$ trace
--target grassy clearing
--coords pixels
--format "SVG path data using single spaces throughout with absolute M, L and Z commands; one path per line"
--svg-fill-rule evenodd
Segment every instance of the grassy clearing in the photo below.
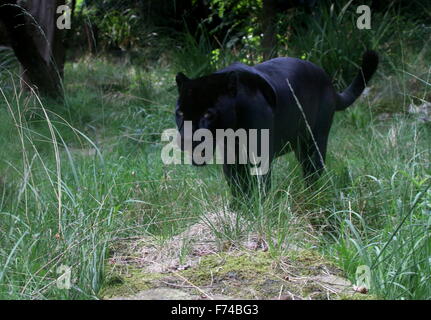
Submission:
M 174 127 L 173 108 L 176 97 L 174 74 L 183 65 L 198 74 L 234 59 L 228 50 L 211 65 L 202 65 L 202 56 L 207 54 L 206 44 L 187 43 L 194 60 L 188 60 L 187 49 L 172 55 L 172 63 L 166 56 L 146 67 L 127 62 L 100 57 L 87 57 L 67 64 L 65 84 L 67 99 L 64 105 L 17 92 L 17 76 L 2 72 L 0 98 L 1 157 L 0 166 L 0 299 L 96 299 L 101 297 L 101 289 L 109 283 L 107 263 L 121 239 L 151 239 L 162 247 L 210 212 L 219 216 L 219 224 L 209 223 L 211 235 L 221 251 L 240 244 L 251 234 L 265 242 L 271 259 L 278 264 L 295 247 L 318 251 L 344 272 L 345 277 L 355 283 L 357 266 L 371 267 L 371 294 L 388 299 L 431 299 L 431 249 L 430 229 L 431 219 L 431 130 L 425 114 L 408 112 L 409 106 L 425 104 L 431 101 L 429 41 L 419 47 L 402 46 L 399 39 L 392 40 L 385 49 L 384 19 L 377 33 L 369 37 L 381 46 L 382 63 L 369 94 L 345 112 L 337 114 L 329 142 L 328 171 L 313 189 L 304 188 L 298 165 L 292 155 L 279 158 L 274 165 L 274 189 L 265 201 L 255 201 L 234 220 L 227 218 L 229 195 L 219 167 L 164 166 L 160 160 L 160 134 L 164 129 Z M 310 32 L 315 38 L 294 40 L 298 52 L 306 47 L 315 48 L 310 57 L 319 56 L 326 49 L 317 45 L 329 29 Z M 69 290 L 57 289 L 58 268 L 62 265 L 72 266 L 73 287 Z M 181 264 L 188 259 L 190 242 L 184 237 L 176 253 Z M 341 49 L 343 61 L 334 65 L 346 64 L 351 47 Z

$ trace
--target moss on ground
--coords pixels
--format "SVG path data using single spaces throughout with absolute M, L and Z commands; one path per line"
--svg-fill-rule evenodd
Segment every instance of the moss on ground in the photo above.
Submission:
M 188 269 L 183 272 L 183 276 L 187 278 L 196 285 L 207 285 L 209 281 L 219 281 L 227 279 L 231 279 L 246 280 L 258 276 L 262 276 L 270 272 L 273 261 L 267 252 L 254 252 L 253 254 L 246 252 L 242 252 L 235 255 L 225 253 L 210 255 L 203 258 L 199 264 L 198 268 Z
M 142 291 L 150 289 L 154 287 L 154 282 L 164 276 L 163 274 L 145 272 L 141 269 L 134 266 L 125 266 L 115 267 L 109 266 L 108 268 L 106 280 L 100 295 L 104 299 L 122 296 L 130 296 Z
M 375 299 L 372 295 L 354 293 L 350 284 L 338 276 L 342 273 L 331 263 L 326 260 L 318 253 L 312 250 L 291 251 L 287 256 L 273 258 L 270 252 L 256 251 L 243 251 L 225 252 L 202 257 L 199 264 L 186 270 L 163 273 L 151 273 L 135 266 L 122 265 L 119 267 L 110 265 L 108 273 L 108 278 L 101 295 L 103 299 L 118 298 L 127 299 L 149 290 L 165 288 L 185 292 L 195 299 L 223 296 L 227 299 L 359 299 Z M 327 283 L 323 285 L 320 279 L 328 276 L 328 271 L 333 278 L 344 284 L 344 289 Z

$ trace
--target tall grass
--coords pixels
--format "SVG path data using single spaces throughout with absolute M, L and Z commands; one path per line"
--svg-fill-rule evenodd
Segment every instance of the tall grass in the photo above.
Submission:
M 69 95 L 64 106 L 48 100 L 41 101 L 36 95 L 22 95 L 13 80 L 9 82 L 16 87 L 1 91 L 2 132 L 1 141 L 4 151 L 1 162 L 0 241 L 0 297 L 4 299 L 96 299 L 104 280 L 104 271 L 110 245 L 114 239 L 147 234 L 151 234 L 163 239 L 172 236 L 197 219 L 204 210 L 205 200 L 198 201 L 214 188 L 195 183 L 202 175 L 191 168 L 165 167 L 160 160 L 161 146 L 159 140 L 162 129 L 173 126 L 173 114 L 158 96 L 159 92 L 165 92 L 171 84 L 166 77 L 149 90 L 137 85 L 127 91 L 117 85 L 134 81 L 145 85 L 151 81 L 130 65 L 126 76 L 118 78 L 112 64 L 86 61 L 78 65 L 70 64 L 66 73 L 73 74 L 73 79 L 65 79 Z M 57 286 L 61 266 L 71 267 L 73 284 L 69 291 Z M 98 73 L 90 75 L 91 68 L 96 68 Z M 80 69 L 85 67 L 87 74 Z
M 431 137 L 426 125 L 418 124 L 402 117 L 397 117 L 384 126 L 378 125 L 369 126 L 361 133 L 361 137 L 352 135 L 336 143 L 351 144 L 353 151 L 337 157 L 342 164 L 342 159 L 349 159 L 346 164 L 351 182 L 350 187 L 337 190 L 340 200 L 338 204 L 328 210 L 328 222 L 339 227 L 338 231 L 332 233 L 324 238 L 324 247 L 329 256 L 335 257 L 355 282 L 356 267 L 363 265 L 370 267 L 372 278 L 372 289 L 379 297 L 394 299 L 428 299 L 431 295 L 429 283 L 430 265 L 429 261 L 430 247 L 430 191 L 431 178 L 429 165 Z M 368 155 L 365 160 L 353 155 L 356 154 Z M 364 143 L 367 138 L 370 143 Z
M 105 254 L 107 247 L 107 236 L 112 229 L 112 218 L 118 211 L 110 205 L 109 194 L 101 194 L 100 190 L 103 186 L 96 175 L 92 175 L 91 171 L 82 173 L 82 163 L 77 164 L 58 131 L 59 125 L 68 126 L 67 122 L 61 120 L 45 108 L 36 96 L 36 102 L 44 116 L 43 123 L 47 134 L 34 130 L 26 118 L 26 104 L 18 94 L 8 96 L 1 90 L 3 104 L 4 127 L 8 129 L 2 137 L 3 144 L 10 148 L 12 157 L 7 156 L 3 158 L 2 166 L 5 170 L 3 200 L 0 210 L 2 231 L 0 237 L 1 246 L 0 255 L 2 261 L 0 273 L 0 294 L 2 298 L 41 298 L 53 296 L 60 298 L 72 297 L 93 298 L 100 288 Z M 73 268 L 75 277 L 74 290 L 67 292 L 57 289 L 56 282 L 58 269 L 62 264 Z M 69 130 L 84 140 L 90 141 L 83 133 L 69 126 Z M 96 167 L 104 167 L 96 156 L 92 164 L 95 171 Z M 90 197 L 82 197 L 89 186 L 93 186 Z
M 280 51 L 280 55 L 296 56 L 309 60 L 324 68 L 333 79 L 336 85 L 341 89 L 348 85 L 352 80 L 360 63 L 362 53 L 367 49 L 377 49 L 382 59 L 382 63 L 386 64 L 385 57 L 389 57 L 395 64 L 400 63 L 403 47 L 411 45 L 423 45 L 422 38 L 426 33 L 419 25 L 406 18 L 389 3 L 386 13 L 371 12 L 371 29 L 358 29 L 356 23 L 359 16 L 356 12 L 357 6 L 351 0 L 343 3 L 335 3 L 331 6 L 321 5 L 315 15 L 300 13 L 292 18 L 296 24 L 295 33 L 285 35 L 289 40 L 289 47 Z

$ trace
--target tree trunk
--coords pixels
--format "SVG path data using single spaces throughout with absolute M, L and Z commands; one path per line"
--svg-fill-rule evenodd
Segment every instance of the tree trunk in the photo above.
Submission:
M 85 21 L 87 22 L 84 22 L 83 28 L 87 40 L 88 50 L 91 54 L 96 54 L 97 52 L 97 31 L 91 23 L 90 21 Z
M 262 17 L 263 37 L 261 42 L 261 46 L 263 51 L 263 56 L 265 60 L 272 58 L 275 54 L 276 50 L 276 31 L 275 20 L 277 11 L 276 4 L 277 6 L 276 0 L 263 0 L 263 13 Z
M 54 97 L 63 97 L 62 83 L 65 58 L 65 52 L 63 42 L 63 34 L 68 30 L 59 30 L 56 25 L 58 15 L 56 12 L 57 6 L 65 4 L 65 0 L 35 0 L 19 1 L 20 7 L 16 1 L 10 1 L 0 0 L 0 18 L 6 27 L 15 54 L 22 66 L 24 84 L 34 87 L 37 91 L 43 95 Z

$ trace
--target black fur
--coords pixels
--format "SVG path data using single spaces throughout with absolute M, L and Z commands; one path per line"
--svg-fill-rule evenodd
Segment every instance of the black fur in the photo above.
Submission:
M 336 107 L 336 111 L 345 110 L 349 106 L 360 96 L 364 89 L 366 85 L 369 81 L 376 70 L 379 62 L 377 53 L 373 51 L 366 51 L 363 56 L 362 60 L 362 64 L 361 71 L 356 77 L 348 88 L 340 94 L 338 95 L 338 99 Z
M 340 94 L 335 91 L 329 77 L 324 70 L 310 62 L 294 58 L 276 58 L 252 67 L 239 63 L 235 63 L 210 75 L 191 80 L 181 73 L 176 78 L 179 94 L 176 110 L 176 121 L 183 140 L 183 120 L 193 121 L 193 131 L 199 128 L 218 129 L 270 129 L 270 160 L 292 150 L 301 164 L 306 178 L 314 176 L 323 169 L 329 133 L 335 111 L 346 109 L 358 98 L 376 70 L 378 63 L 378 55 L 373 51 L 366 51 L 363 56 L 362 67 L 350 86 Z M 249 192 L 249 172 L 246 165 L 230 165 L 226 164 L 222 167 L 234 194 L 241 192 Z M 264 178 L 269 183 L 270 170 Z

